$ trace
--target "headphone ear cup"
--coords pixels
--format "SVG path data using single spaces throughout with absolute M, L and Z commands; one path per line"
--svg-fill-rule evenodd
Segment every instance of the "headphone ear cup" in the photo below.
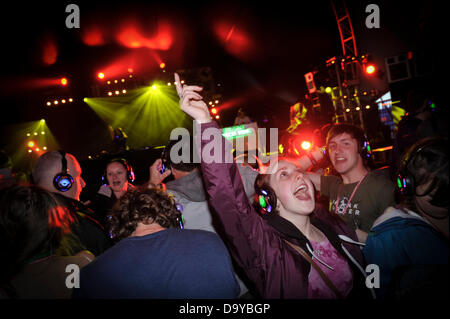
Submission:
M 128 182 L 130 183 L 134 183 L 135 179 L 135 175 L 131 167 L 130 166 L 127 174 L 128 178 Z
M 397 178 L 397 185 L 401 194 L 405 196 L 410 196 L 414 194 L 415 187 L 414 178 L 408 174 L 406 174 L 398 173 Z
M 365 136 L 363 143 L 361 147 L 360 154 L 363 159 L 370 159 L 372 155 L 371 146 L 370 148 L 370 143 L 366 137 Z
M 266 217 L 273 214 L 274 210 L 276 210 L 277 200 L 277 199 L 276 195 L 274 191 L 270 186 L 266 185 L 260 188 L 259 188 L 256 194 L 257 198 L 256 199 L 257 205 L 259 209 L 259 213 L 264 217 Z
M 105 185 L 109 185 L 109 182 L 106 176 L 106 173 L 104 173 L 101 178 L 102 183 Z
M 53 181 L 53 184 L 56 189 L 62 192 L 65 192 L 69 190 L 72 186 L 74 181 L 73 180 L 72 176 L 69 174 L 68 174 L 61 173 L 56 175 Z

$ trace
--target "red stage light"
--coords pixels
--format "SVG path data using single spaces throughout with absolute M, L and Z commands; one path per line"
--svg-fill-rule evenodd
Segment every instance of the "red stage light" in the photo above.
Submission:
M 61 85 L 65 86 L 69 83 L 68 82 L 67 78 L 62 78 L 61 81 Z
M 103 79 L 105 77 L 104 73 L 100 72 L 97 74 L 97 76 L 99 79 Z
M 212 107 L 211 111 L 214 115 L 217 114 L 217 109 L 213 108 Z
M 58 50 L 57 46 L 55 42 L 51 36 L 47 36 L 45 40 L 43 41 L 42 46 L 43 44 L 42 53 L 42 59 L 45 65 L 51 65 L 55 63 L 57 59 L 58 55 Z
M 370 75 L 375 73 L 376 69 L 376 67 L 372 64 L 370 64 L 366 66 L 365 71 L 366 73 Z
M 163 61 L 161 64 L 160 62 L 160 68 L 163 69 L 164 69 L 166 65 L 165 64 Z
M 82 35 L 82 39 L 85 44 L 90 46 L 94 46 L 106 44 L 105 43 L 104 35 L 101 29 L 97 27 L 89 27 L 84 30 L 85 31 Z

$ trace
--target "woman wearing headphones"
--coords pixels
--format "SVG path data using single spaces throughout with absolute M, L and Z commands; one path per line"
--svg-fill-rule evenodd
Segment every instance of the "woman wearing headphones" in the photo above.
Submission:
M 361 250 L 357 245 L 342 242 L 343 238 L 351 242 L 356 241 L 356 235 L 337 217 L 326 211 L 315 210 L 315 194 L 312 182 L 293 162 L 281 160 L 269 166 L 267 174 L 260 174 L 255 181 L 255 190 L 258 196 L 255 207 L 251 205 L 246 196 L 241 178 L 236 164 L 222 158 L 218 161 L 204 158 L 210 154 L 211 147 L 216 141 L 219 146 L 213 148 L 215 153 L 217 149 L 225 157 L 229 147 L 224 139 L 208 141 L 207 136 L 216 131 L 221 135 L 217 125 L 211 118 L 208 108 L 198 93 L 202 88 L 195 86 L 181 86 L 179 78 L 175 73 L 176 88 L 180 97 L 181 109 L 196 120 L 202 126 L 197 131 L 202 133 L 201 148 L 207 153 L 202 155 L 202 172 L 211 205 L 214 209 L 225 230 L 228 246 L 233 257 L 253 284 L 253 294 L 263 298 L 275 298 L 330 299 L 355 297 L 359 298 L 370 297 L 370 292 L 364 285 L 365 279 L 362 267 L 363 260 Z M 264 217 L 258 216 L 257 210 Z
M 103 225 L 106 226 L 107 222 L 107 216 L 114 205 L 128 190 L 136 188 L 133 184 L 135 177 L 132 168 L 124 158 L 114 158 L 107 162 L 104 175 L 102 177 L 102 184 L 89 205 L 95 212 Z

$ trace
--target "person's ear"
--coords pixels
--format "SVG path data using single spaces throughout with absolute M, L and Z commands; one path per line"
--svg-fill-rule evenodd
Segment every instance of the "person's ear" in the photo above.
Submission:
M 277 198 L 276 210 L 279 211 L 280 211 L 281 205 L 282 205 L 280 200 L 278 199 Z

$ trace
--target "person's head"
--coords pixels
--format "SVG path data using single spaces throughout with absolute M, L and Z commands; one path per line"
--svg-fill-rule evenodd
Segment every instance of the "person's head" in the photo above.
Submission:
M 180 212 L 177 210 L 176 205 L 172 198 L 165 192 L 156 188 L 148 188 L 139 187 L 130 190 L 123 195 L 113 208 L 110 221 L 111 231 L 113 238 L 117 241 L 131 236 L 139 224 L 149 225 L 155 223 L 165 228 L 173 228 L 178 227 L 181 216 Z
M 448 195 L 449 191 L 449 163 L 447 143 L 444 139 L 436 138 L 427 138 L 419 141 L 410 147 L 403 157 L 397 176 L 397 185 L 402 197 L 403 204 L 419 213 L 423 212 L 433 214 L 426 210 L 433 210 L 448 211 L 449 203 Z
M 329 158 L 334 168 L 339 174 L 344 175 L 355 170 L 360 170 L 363 168 L 367 168 L 367 161 L 370 156 L 370 147 L 362 129 L 354 125 L 345 123 L 339 123 L 341 124 L 336 124 L 331 127 L 328 132 L 326 142 L 327 150 Z
M 116 158 L 109 161 L 106 166 L 105 175 L 106 180 L 110 188 L 116 193 L 122 193 L 127 191 L 130 182 L 134 181 L 134 174 L 132 168 L 126 160 L 122 158 Z
M 14 185 L 0 190 L 0 242 L 2 246 L 0 249 L 1 258 L 3 267 L 14 267 L 19 268 L 23 266 L 26 261 L 44 252 L 55 252 L 58 248 L 64 234 L 70 232 L 70 225 L 73 221 L 73 219 L 68 211 L 58 200 L 56 195 L 41 188 L 33 185 L 29 186 L 18 185 Z M 18 271 L 18 269 L 13 268 L 11 269 L 2 269 L 0 272 L 3 275 Z
M 262 214 L 277 214 L 291 221 L 297 215 L 307 216 L 311 214 L 315 207 L 314 187 L 310 179 L 299 168 L 294 162 L 288 159 L 281 159 L 271 164 L 266 173 L 258 175 L 255 181 L 255 204 L 260 210 Z
M 186 135 L 181 137 L 177 140 L 171 140 L 166 147 L 164 151 L 164 156 L 163 160 L 168 164 L 175 179 L 182 177 L 191 173 L 199 168 L 200 164 L 194 162 L 194 156 L 195 148 L 194 144 L 193 139 L 190 135 L 188 136 Z
M 34 184 L 43 188 L 48 191 L 57 192 L 67 197 L 77 200 L 79 200 L 82 189 L 87 185 L 81 176 L 82 172 L 81 166 L 75 157 L 71 154 L 60 151 L 49 151 L 40 156 L 34 166 L 32 173 Z M 69 189 L 68 183 L 72 184 Z

